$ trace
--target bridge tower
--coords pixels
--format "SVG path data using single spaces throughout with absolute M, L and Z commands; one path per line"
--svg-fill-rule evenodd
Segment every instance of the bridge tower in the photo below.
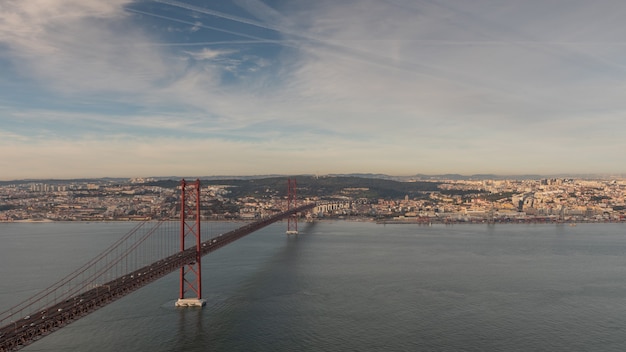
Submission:
M 288 210 L 290 210 L 297 207 L 296 178 L 292 179 L 288 178 L 288 192 L 287 198 Z M 297 217 L 297 212 L 288 217 L 287 221 L 288 221 L 287 231 L 286 232 L 288 235 L 293 234 L 298 234 Z
M 180 291 L 179 298 L 176 303 L 176 307 L 185 306 L 197 306 L 201 307 L 205 305 L 206 301 L 202 299 L 201 260 L 201 243 L 200 212 L 201 194 L 200 179 L 188 184 L 184 179 L 181 182 L 180 234 L 180 249 L 182 253 L 193 240 L 195 243 L 195 260 L 184 265 L 180 269 Z M 196 297 L 185 297 L 188 293 Z

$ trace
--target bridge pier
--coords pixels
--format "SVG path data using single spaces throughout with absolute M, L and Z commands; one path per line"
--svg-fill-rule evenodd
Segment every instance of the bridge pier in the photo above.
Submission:
M 206 305 L 206 300 L 202 299 L 194 298 L 179 298 L 175 304 L 176 307 L 202 307 Z

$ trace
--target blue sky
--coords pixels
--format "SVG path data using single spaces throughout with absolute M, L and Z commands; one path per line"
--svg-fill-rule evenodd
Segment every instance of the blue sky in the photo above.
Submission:
M 248 0 L 218 1 L 36 0 L 3 0 L 0 4 L 0 179 L 201 175 L 236 175 L 373 172 L 399 175 L 449 173 L 500 173 L 626 173 L 626 3 L 620 0 L 487 1 L 443 0 L 274 1 Z

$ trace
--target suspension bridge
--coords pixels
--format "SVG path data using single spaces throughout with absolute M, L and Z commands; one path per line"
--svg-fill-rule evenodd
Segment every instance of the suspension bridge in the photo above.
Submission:
M 287 218 L 287 234 L 297 234 L 297 215 L 309 211 L 317 204 L 297 205 L 295 179 L 288 182 L 287 208 L 279 213 L 216 235 L 208 233 L 201 218 L 201 188 L 199 180 L 189 183 L 182 179 L 180 189 L 180 221 L 149 221 L 141 222 L 97 256 L 82 266 L 33 296 L 0 313 L 0 352 L 16 351 L 49 334 L 171 273 L 179 271 L 180 283 L 177 306 L 202 306 L 206 303 L 202 296 L 201 258 L 206 255 L 264 227 Z

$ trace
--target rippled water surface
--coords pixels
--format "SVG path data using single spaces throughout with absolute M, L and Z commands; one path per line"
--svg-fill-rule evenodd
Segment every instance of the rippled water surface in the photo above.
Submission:
M 626 226 L 618 224 L 580 224 L 575 227 L 551 225 L 457 225 L 451 226 L 385 225 L 341 221 L 302 224 L 300 236 L 285 236 L 285 224 L 274 224 L 203 258 L 203 291 L 208 305 L 203 309 L 174 309 L 179 284 L 174 273 L 58 331 L 24 349 L 28 351 L 364 351 L 591 351 L 626 351 Z M 126 223 L 51 223 L 43 224 L 0 224 L 0 310 L 44 287 L 90 259 L 133 226 Z

